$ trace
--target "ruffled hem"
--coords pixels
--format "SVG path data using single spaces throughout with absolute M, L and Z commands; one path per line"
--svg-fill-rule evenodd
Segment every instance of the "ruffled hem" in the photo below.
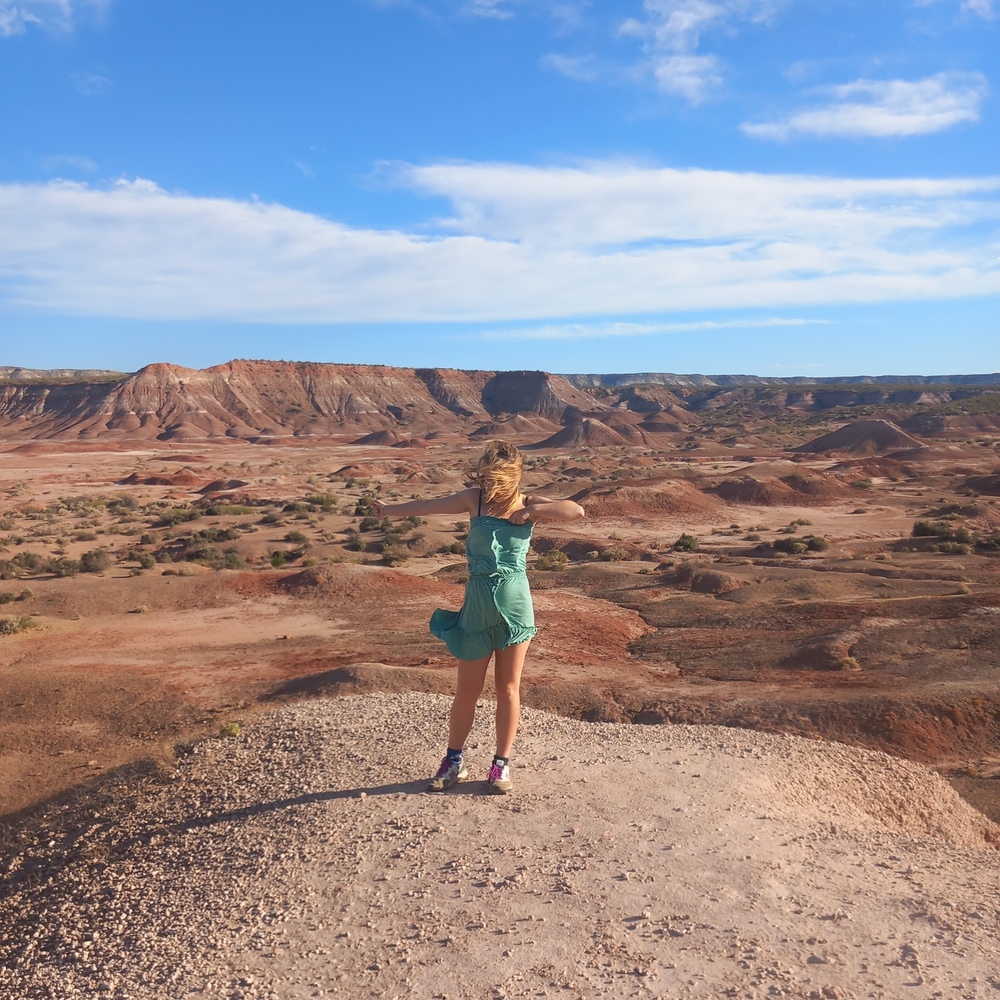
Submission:
M 452 655 L 459 659 L 466 660 L 480 659 L 491 654 L 495 650 L 503 649 L 526 641 L 535 636 L 537 629 L 534 625 L 523 625 L 514 623 L 502 622 L 483 630 L 475 632 L 466 632 L 458 626 L 459 612 L 442 609 L 436 609 L 431 618 L 429 627 L 432 634 L 445 642 Z

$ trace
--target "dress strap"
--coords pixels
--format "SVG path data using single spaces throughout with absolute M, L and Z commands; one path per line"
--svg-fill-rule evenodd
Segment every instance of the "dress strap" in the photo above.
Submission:
M 477 507 L 477 516 L 481 516 L 482 498 L 482 490 L 480 487 L 479 493 L 479 497 Z

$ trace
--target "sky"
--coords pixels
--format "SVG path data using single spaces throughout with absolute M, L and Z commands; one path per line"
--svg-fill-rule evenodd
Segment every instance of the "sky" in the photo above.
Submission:
M 200 368 L 239 358 L 576 373 L 663 372 L 815 377 L 872 374 L 963 374 L 1000 371 L 1000 0 L 286 0 L 0 0 L 0 367 L 136 369 L 158 361 Z

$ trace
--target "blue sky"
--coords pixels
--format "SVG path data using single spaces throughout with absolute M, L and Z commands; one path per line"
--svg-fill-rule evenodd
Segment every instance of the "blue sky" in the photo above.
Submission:
M 969 373 L 1000 370 L 1000 0 L 297 0 L 281 5 L 245 0 L 0 0 L 0 365 L 134 369 L 159 360 L 200 368 L 238 357 L 494 369 L 539 368 L 564 372 L 657 371 L 804 375 Z

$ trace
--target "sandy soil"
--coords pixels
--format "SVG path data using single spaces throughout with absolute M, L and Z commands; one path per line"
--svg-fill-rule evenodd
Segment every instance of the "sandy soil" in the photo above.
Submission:
M 931 771 L 871 751 L 723 728 L 587 724 L 528 710 L 514 763 L 515 794 L 487 797 L 476 779 L 437 796 L 421 792 L 449 708 L 446 697 L 413 693 L 315 701 L 277 709 L 236 737 L 203 743 L 158 784 L 95 789 L 90 817 L 53 809 L 8 842 L 0 991 L 24 999 L 60 996 L 282 998 L 335 996 L 489 998 L 546 996 L 696 998 L 975 998 L 996 996 L 1000 828 L 987 822 Z M 469 750 L 473 772 L 485 773 L 491 746 L 491 705 L 484 704 Z

